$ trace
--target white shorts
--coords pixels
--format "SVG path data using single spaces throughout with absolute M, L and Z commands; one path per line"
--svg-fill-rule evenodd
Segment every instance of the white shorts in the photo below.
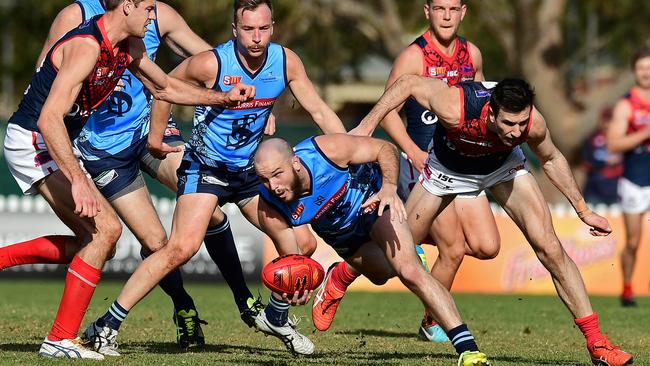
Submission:
M 473 197 L 477 197 L 482 191 L 500 183 L 508 181 L 528 173 L 526 159 L 520 147 L 516 147 L 512 152 L 504 163 L 498 169 L 491 173 L 486 175 L 478 175 L 462 174 L 452 171 L 441 164 L 432 150 L 429 154 L 429 158 L 423 172 L 420 176 L 419 181 L 427 191 L 437 196 L 456 195 L 463 195 Z
M 405 203 L 413 188 L 418 182 L 421 173 L 414 166 L 405 153 L 402 152 L 400 158 L 400 172 L 397 190 L 399 196 Z M 480 191 L 477 195 L 473 194 L 458 194 L 456 198 L 467 198 L 472 199 L 477 197 L 486 195 L 485 191 Z
M 7 127 L 4 143 L 4 154 L 10 171 L 22 191 L 27 195 L 33 195 L 38 193 L 33 185 L 59 169 L 55 162 L 48 151 L 42 136 L 40 133 L 27 130 L 11 122 Z M 78 152 L 75 149 L 75 155 L 79 156 Z
M 621 208 L 624 213 L 633 214 L 638 214 L 650 211 L 650 186 L 640 186 L 632 182 L 625 178 L 620 178 L 618 185 L 618 195 L 620 196 L 621 204 Z

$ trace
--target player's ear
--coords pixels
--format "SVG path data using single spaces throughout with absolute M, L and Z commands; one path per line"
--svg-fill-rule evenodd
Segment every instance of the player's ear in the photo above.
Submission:
M 234 21 L 232 24 L 231 22 L 233 37 L 236 38 L 237 38 L 237 34 L 236 25 Z
M 429 2 L 425 2 L 424 7 L 423 5 L 423 9 L 426 19 L 429 20 L 430 18 L 429 12 L 430 8 L 430 7 L 428 3 Z
M 132 11 L 134 6 L 134 4 L 132 0 L 125 0 L 122 4 L 122 8 L 125 15 L 129 15 Z
M 467 5 L 466 4 L 462 4 L 461 7 L 461 23 L 464 18 L 466 14 L 467 9 Z
M 292 158 L 292 165 L 295 171 L 300 171 L 301 169 L 300 159 L 296 156 L 294 155 Z
M 272 36 L 273 35 L 274 27 L 275 22 L 273 20 L 272 22 L 270 32 L 270 36 Z

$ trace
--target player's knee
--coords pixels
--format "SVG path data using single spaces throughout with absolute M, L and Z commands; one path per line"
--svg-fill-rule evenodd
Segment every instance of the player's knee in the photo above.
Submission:
M 500 250 L 500 245 L 495 245 L 497 246 L 479 247 L 478 249 L 474 254 L 473 256 L 478 259 L 483 260 L 488 260 L 496 258 Z
M 455 246 L 450 246 L 442 248 L 439 247 L 439 256 L 440 260 L 450 265 L 459 266 L 462 262 L 466 253 L 464 245 L 453 245 Z
M 424 277 L 428 275 L 422 268 L 422 266 L 417 263 L 413 264 L 409 264 L 401 266 L 398 271 L 398 275 L 400 279 L 405 286 L 410 289 L 419 288 L 423 285 Z
M 188 246 L 176 245 L 171 245 L 165 248 L 169 265 L 174 268 L 182 265 L 191 259 L 196 252 L 193 248 L 189 248 Z
M 122 226 L 119 220 L 115 217 L 108 220 L 98 229 L 98 234 L 103 242 L 110 246 L 114 247 L 117 242 L 121 236 L 122 232 Z
M 391 276 L 388 276 L 384 274 L 372 273 L 374 274 L 364 274 L 370 281 L 372 283 L 375 285 L 380 286 L 385 284 Z
M 630 239 L 626 242 L 625 249 L 627 251 L 632 253 L 636 253 L 638 251 L 640 240 L 640 238 L 632 238 L 630 241 Z
M 306 256 L 311 257 L 316 250 L 317 246 L 317 241 L 316 239 L 313 235 L 308 237 L 304 238 L 298 243 L 302 254 Z
M 155 252 L 156 252 L 163 248 L 167 243 L 167 239 L 166 235 L 161 236 L 159 235 L 152 235 L 147 238 L 142 244 L 143 244 L 143 246 L 149 254 Z
M 566 255 L 559 241 L 560 240 L 552 240 L 542 247 L 536 251 L 539 258 L 542 263 L 546 265 L 559 263 L 563 262 Z

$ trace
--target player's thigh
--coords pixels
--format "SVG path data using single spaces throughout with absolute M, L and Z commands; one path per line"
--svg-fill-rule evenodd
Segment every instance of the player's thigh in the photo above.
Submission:
M 311 230 L 309 225 L 305 224 L 293 228 L 294 234 L 299 247 L 302 254 L 307 256 L 311 256 L 315 251 L 317 247 L 317 241 Z
M 168 154 L 166 158 L 161 161 L 156 172 L 156 179 L 168 188 L 173 192 L 177 192 L 177 185 L 178 181 L 177 170 L 180 165 L 184 153 L 182 152 L 177 152 Z
M 406 208 L 408 220 L 408 225 L 412 233 L 413 238 L 416 242 L 420 242 L 425 238 L 436 216 L 452 201 L 454 196 L 448 196 L 440 197 L 430 193 L 420 184 L 416 184 L 410 194 L 406 204 Z
M 644 213 L 624 213 L 623 215 L 625 228 L 626 242 L 626 246 L 633 248 L 637 248 L 639 244 L 641 238 L 643 223 Z
M 377 220 L 372 227 L 370 235 L 374 242 L 384 254 L 387 261 L 394 270 L 398 273 L 403 273 L 406 269 L 419 268 L 424 271 L 419 258 L 415 250 L 415 243 L 407 224 L 391 219 L 390 211 L 385 211 Z
M 465 241 L 459 219 L 458 219 L 455 208 L 455 201 L 452 201 L 448 206 L 437 215 L 431 226 L 430 234 L 434 242 L 438 247 L 441 253 L 453 247 L 464 254 L 465 250 Z
M 535 250 L 539 249 L 549 245 L 555 245 L 559 244 L 554 232 L 550 211 L 541 191 L 533 176 L 529 172 L 508 181 L 497 184 L 489 189 L 495 198 L 522 231 Z
M 240 210 L 246 219 L 257 228 L 261 230 L 260 227 L 258 212 L 259 199 L 259 195 L 256 195 L 249 200 L 244 205 L 240 206 Z
M 486 195 L 482 194 L 474 198 L 458 197 L 454 200 L 454 207 L 461 226 L 466 241 L 473 253 L 480 254 L 493 257 L 498 253 L 500 245 L 500 238 L 495 219 Z
M 145 247 L 151 251 L 156 251 L 165 245 L 167 236 L 158 214 L 154 206 L 146 185 L 115 199 L 111 203 L 118 214 L 140 243 Z
M 360 273 L 367 277 L 374 285 L 382 285 L 389 279 L 395 276 L 396 273 L 387 259 L 385 254 L 376 243 L 370 241 L 362 245 L 352 256 L 345 258 L 345 261 Z
M 99 203 L 100 210 L 96 216 L 92 218 L 82 218 L 74 212 L 75 208 L 71 184 L 67 178 L 60 170 L 57 170 L 49 175 L 40 182 L 37 189 L 63 223 L 71 229 L 79 239 L 86 243 L 90 242 L 94 237 L 101 236 L 107 237 L 108 241 L 114 244 L 121 234 L 121 225 L 114 210 L 106 200 L 91 182 L 90 187 L 94 191 Z
M 172 229 L 168 243 L 163 250 L 172 251 L 185 260 L 187 260 L 198 251 L 203 240 L 212 215 L 218 204 L 218 197 L 209 193 L 192 193 L 182 195 L 178 197 L 174 213 L 172 224 Z

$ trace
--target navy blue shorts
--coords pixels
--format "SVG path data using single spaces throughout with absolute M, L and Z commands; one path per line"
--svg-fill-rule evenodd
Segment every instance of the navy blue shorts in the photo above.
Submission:
M 239 205 L 241 201 L 247 200 L 258 195 L 260 182 L 254 168 L 250 167 L 241 171 L 231 171 L 221 167 L 218 168 L 202 164 L 192 152 L 186 152 L 180 166 L 177 171 L 178 179 L 178 184 L 177 197 L 187 194 L 198 193 L 209 193 L 217 196 L 219 200 L 219 205 L 231 202 Z
M 379 217 L 377 208 L 370 213 L 363 213 L 358 216 L 354 224 L 345 229 L 334 234 L 317 233 L 324 241 L 334 249 L 341 258 L 345 259 L 353 256 L 362 245 L 371 241 L 370 233 L 375 223 Z
M 162 162 L 150 154 L 146 147 L 147 143 L 147 135 L 136 141 L 127 148 L 114 155 L 107 154 L 96 160 L 88 160 L 82 159 L 84 167 L 90 175 L 101 193 L 110 201 L 120 197 L 144 186 L 145 184 L 141 171 L 145 172 L 156 180 L 158 168 Z M 163 142 L 172 146 L 179 146 L 184 144 L 182 137 L 174 122 L 170 122 L 163 138 Z

